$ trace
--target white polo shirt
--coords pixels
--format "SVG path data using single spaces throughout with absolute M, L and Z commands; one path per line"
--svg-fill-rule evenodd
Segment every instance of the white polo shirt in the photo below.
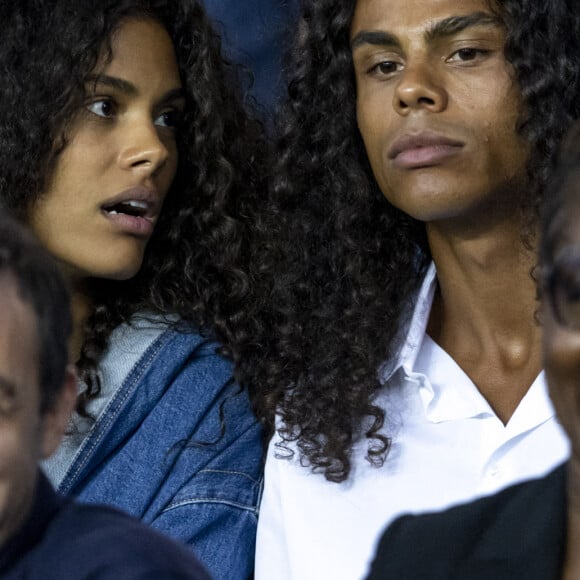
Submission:
M 383 468 L 372 467 L 365 458 L 367 442 L 363 440 L 354 450 L 350 480 L 340 484 L 332 483 L 299 464 L 298 454 L 291 460 L 276 458 L 276 435 L 270 443 L 266 465 L 265 484 L 258 525 L 255 580 L 356 580 L 366 575 L 382 530 L 395 518 L 404 513 L 438 510 L 485 495 L 522 480 L 541 476 L 568 458 L 569 448 L 566 436 L 556 419 L 548 394 L 543 372 L 536 378 L 507 425 L 503 424 L 473 383 L 449 355 L 425 333 L 436 284 L 436 269 L 431 265 L 420 291 L 405 343 L 395 364 L 380 369 L 386 386 L 376 402 L 387 410 L 386 434 L 392 437 L 392 446 Z

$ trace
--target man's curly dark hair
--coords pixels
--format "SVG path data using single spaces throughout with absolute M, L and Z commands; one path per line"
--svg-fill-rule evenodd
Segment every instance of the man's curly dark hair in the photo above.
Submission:
M 112 37 L 126 18 L 152 17 L 165 26 L 173 42 L 186 100 L 185 112 L 177 134 L 179 166 L 138 275 L 129 281 L 92 280 L 90 286 L 95 308 L 86 325 L 84 343 L 78 367 L 89 387 L 79 402 L 79 412 L 84 413 L 86 402 L 100 390 L 94 373 L 112 329 L 138 311 L 177 314 L 194 326 L 222 340 L 222 352 L 236 361 L 245 331 L 244 326 L 252 303 L 247 264 L 255 202 L 264 195 L 265 144 L 261 125 L 246 113 L 238 87 L 238 70 L 222 58 L 219 37 L 213 32 L 200 1 L 192 0 L 0 0 L 0 76 L 3 80 L 0 104 L 0 201 L 25 222 L 33 202 L 47 190 L 60 153 L 67 146 L 66 133 L 79 110 L 86 105 L 86 84 L 105 54 L 110 60 Z
M 388 411 L 373 403 L 381 385 L 377 375 L 385 361 L 394 360 L 423 275 L 431 259 L 423 225 L 392 206 L 381 193 L 373 177 L 357 125 L 355 83 L 349 36 L 356 0 L 305 0 L 289 65 L 290 76 L 287 101 L 281 122 L 271 203 L 264 228 L 266 253 L 261 272 L 275 272 L 269 284 L 271 306 L 265 317 L 263 350 L 249 371 L 255 391 L 254 397 L 260 417 L 274 430 L 274 414 L 279 413 L 278 431 L 282 440 L 276 445 L 280 455 L 293 456 L 290 443 L 295 444 L 302 462 L 331 481 L 340 482 L 349 477 L 353 444 L 362 438 L 368 440 L 367 460 L 380 467 L 389 451 Z M 525 103 L 518 129 L 531 145 L 529 162 L 530 190 L 522 210 L 528 217 L 528 234 L 536 230 L 537 212 L 562 134 L 579 112 L 580 38 L 576 0 L 502 0 L 489 6 L 504 22 L 507 34 L 505 53 L 514 70 Z

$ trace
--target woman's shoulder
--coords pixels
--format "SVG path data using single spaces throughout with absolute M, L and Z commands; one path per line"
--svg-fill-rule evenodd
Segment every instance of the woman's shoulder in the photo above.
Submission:
M 117 361 L 119 356 L 140 355 L 153 348 L 158 353 L 162 351 L 165 357 L 168 353 L 173 353 L 174 357 L 189 356 L 194 352 L 199 356 L 213 356 L 225 360 L 223 356 L 219 353 L 220 345 L 210 332 L 202 331 L 192 323 L 183 319 L 177 315 L 156 313 L 144 311 L 134 314 L 129 321 L 118 326 L 112 333 L 109 340 L 109 345 L 105 358 L 112 355 Z
M 138 385 L 147 385 L 148 402 L 160 397 L 168 397 L 168 391 L 177 392 L 183 389 L 191 395 L 211 398 L 225 390 L 232 381 L 233 371 L 232 362 L 220 353 L 220 344 L 210 336 L 206 336 L 194 326 L 176 316 L 165 316 L 144 312 L 133 316 L 129 321 L 117 327 L 111 336 L 108 348 L 99 366 L 101 381 L 105 388 L 109 385 L 117 394 L 125 396 L 135 391 Z

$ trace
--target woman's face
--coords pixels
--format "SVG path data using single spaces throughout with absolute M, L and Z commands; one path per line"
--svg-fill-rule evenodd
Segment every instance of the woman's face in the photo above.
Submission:
M 184 106 L 183 92 L 173 45 L 165 28 L 153 19 L 128 19 L 121 25 L 112 40 L 112 59 L 97 69 L 86 90 L 86 105 L 78 115 L 67 135 L 67 145 L 59 157 L 50 185 L 31 209 L 30 226 L 49 250 L 59 259 L 67 273 L 76 279 L 91 277 L 119 280 L 132 278 L 140 270 L 146 245 L 151 236 L 177 168 L 176 124 Z

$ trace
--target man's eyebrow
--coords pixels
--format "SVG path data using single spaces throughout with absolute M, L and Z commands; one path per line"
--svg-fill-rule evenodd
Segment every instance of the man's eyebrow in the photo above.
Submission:
M 431 25 L 425 34 L 427 40 L 431 42 L 440 38 L 456 34 L 468 28 L 478 26 L 492 26 L 494 27 L 503 26 L 503 22 L 498 16 L 485 12 L 476 12 L 463 16 L 453 16 L 446 18 Z M 396 36 L 386 31 L 372 31 L 364 30 L 355 35 L 351 42 L 351 51 L 359 47 L 366 44 L 378 46 L 387 46 L 400 47 L 400 42 Z
M 485 12 L 477 12 L 463 16 L 453 16 L 434 23 L 426 32 L 427 41 L 431 41 L 456 34 L 466 29 L 477 26 L 481 26 L 496 27 L 503 26 L 503 22 L 498 16 Z
M 364 30 L 355 35 L 351 42 L 351 49 L 353 51 L 363 45 L 367 44 L 379 46 L 389 46 L 400 47 L 400 43 L 396 36 L 395 36 L 390 33 L 382 31 L 366 31 Z

